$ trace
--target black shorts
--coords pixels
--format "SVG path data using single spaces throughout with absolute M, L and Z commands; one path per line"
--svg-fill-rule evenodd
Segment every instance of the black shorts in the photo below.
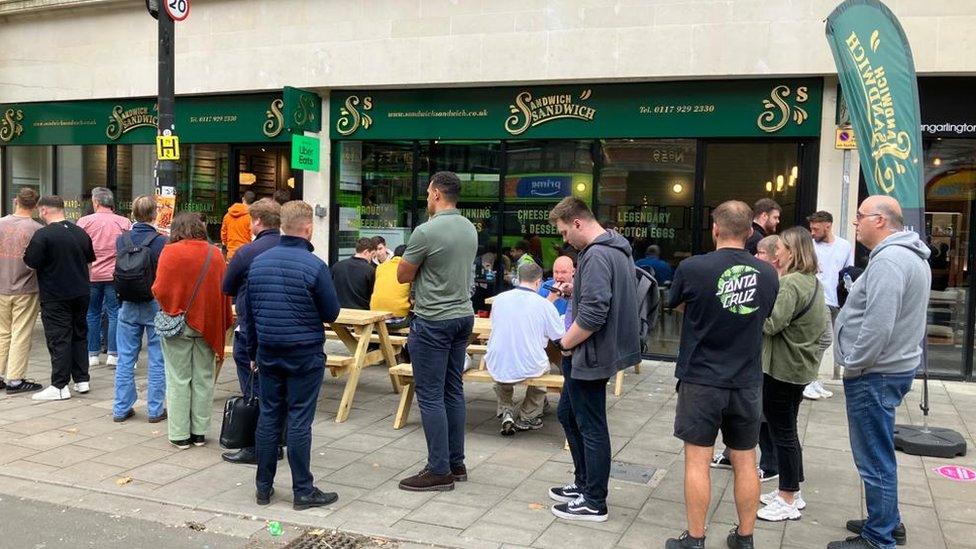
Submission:
M 684 382 L 679 382 L 674 434 L 678 438 L 695 446 L 713 447 L 720 430 L 725 446 L 733 450 L 748 450 L 754 448 L 758 442 L 762 405 L 762 386 L 734 389 L 716 387 Z

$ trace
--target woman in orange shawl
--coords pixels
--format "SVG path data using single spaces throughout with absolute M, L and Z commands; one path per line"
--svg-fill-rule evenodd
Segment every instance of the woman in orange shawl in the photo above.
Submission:
M 222 293 L 221 287 L 225 266 L 220 250 L 207 242 L 206 224 L 199 213 L 181 213 L 174 218 L 170 232 L 170 240 L 160 255 L 156 276 L 152 289 L 162 311 L 170 315 L 185 314 L 186 326 L 182 334 L 167 338 L 161 338 L 165 364 L 168 413 L 168 437 L 171 443 L 181 449 L 203 445 L 210 425 L 213 402 L 215 359 L 223 360 L 225 335 L 232 321 L 229 298 Z M 199 278 L 199 289 L 193 294 Z

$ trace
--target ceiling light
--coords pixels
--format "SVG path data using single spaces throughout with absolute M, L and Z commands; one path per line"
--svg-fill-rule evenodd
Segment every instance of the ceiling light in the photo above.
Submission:
M 933 165 L 936 166 L 940 166 L 941 164 L 941 159 L 937 157 L 933 159 Z
M 683 185 L 680 183 L 676 183 L 672 186 L 672 190 L 674 194 L 681 194 L 683 190 Z
M 784 184 L 784 176 L 782 175 L 777 175 L 776 180 L 776 191 L 778 192 L 783 190 Z
M 767 181 L 765 185 L 766 191 L 768 192 L 772 192 L 773 188 L 772 183 L 771 181 Z

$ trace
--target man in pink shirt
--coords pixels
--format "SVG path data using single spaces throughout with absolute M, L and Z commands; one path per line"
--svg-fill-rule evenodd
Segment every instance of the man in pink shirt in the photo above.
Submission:
M 106 363 L 111 366 L 118 365 L 118 356 L 116 338 L 118 302 L 113 280 L 116 258 L 116 240 L 123 232 L 131 229 L 131 222 L 124 217 L 113 213 L 114 199 L 112 191 L 103 187 L 97 187 L 92 190 L 92 201 L 95 213 L 80 218 L 77 223 L 91 238 L 96 258 L 90 269 L 91 292 L 87 318 L 88 327 L 87 344 L 90 366 L 98 366 L 101 347 L 101 320 L 103 309 L 108 318 L 107 350 L 108 354 Z

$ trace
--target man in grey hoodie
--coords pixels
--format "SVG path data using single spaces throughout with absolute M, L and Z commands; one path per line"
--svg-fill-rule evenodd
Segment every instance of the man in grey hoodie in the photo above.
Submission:
M 895 409 L 909 390 L 922 359 L 921 343 L 926 331 L 926 318 L 931 282 L 931 272 L 927 260 L 931 252 L 915 232 L 905 230 L 901 208 L 896 200 L 887 196 L 873 196 L 866 199 L 858 209 L 855 223 L 857 240 L 871 251 L 868 267 L 855 282 L 835 324 L 835 361 L 845 367 L 844 382 L 850 438 L 854 460 L 864 485 L 868 519 L 848 521 L 847 528 L 858 535 L 843 541 L 831 542 L 827 549 L 894 548 L 896 541 L 904 543 L 905 531 L 900 522 L 897 498 L 897 467 L 894 444 Z
M 549 217 L 567 243 L 579 250 L 578 265 L 572 283 L 561 283 L 556 288 L 564 295 L 571 295 L 571 302 L 566 314 L 567 331 L 559 343 L 563 351 L 562 369 L 565 380 L 557 411 L 557 415 L 564 429 L 574 463 L 575 477 L 573 484 L 549 489 L 550 498 L 561 503 L 552 506 L 552 513 L 563 519 L 604 522 L 608 519 L 607 499 L 611 452 L 606 412 L 606 387 L 609 379 L 621 370 L 640 362 L 636 275 L 631 247 L 626 239 L 614 231 L 604 229 L 596 220 L 586 203 L 575 197 L 567 197 L 554 207 Z

